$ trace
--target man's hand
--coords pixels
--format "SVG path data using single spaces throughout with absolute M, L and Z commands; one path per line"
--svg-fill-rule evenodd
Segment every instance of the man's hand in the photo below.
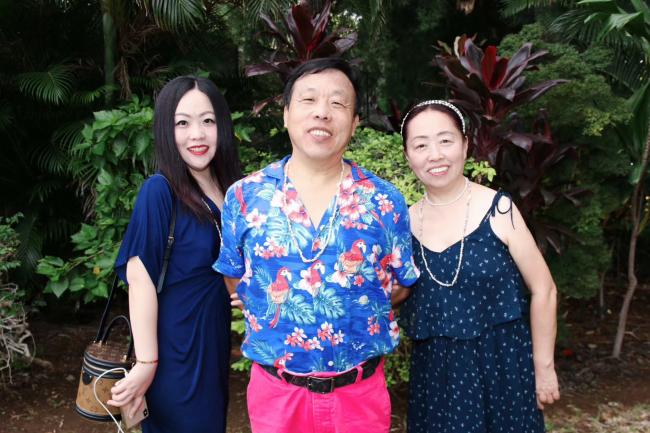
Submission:
M 402 303 L 409 297 L 410 293 L 410 288 L 405 287 L 395 282 L 393 282 L 391 294 L 391 303 L 393 308 L 398 306 Z

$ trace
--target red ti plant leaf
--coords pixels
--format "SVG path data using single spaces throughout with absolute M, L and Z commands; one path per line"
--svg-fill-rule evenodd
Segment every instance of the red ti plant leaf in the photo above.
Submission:
M 284 83 L 294 68 L 303 62 L 314 58 L 339 57 L 356 43 L 356 33 L 339 28 L 328 33 L 327 29 L 331 16 L 332 0 L 325 0 L 322 9 L 314 14 L 307 1 L 304 0 L 293 6 L 279 22 L 274 22 L 267 16 L 262 14 L 261 18 L 267 30 L 259 35 L 272 39 L 272 48 L 268 48 L 269 53 L 262 58 L 260 62 L 245 66 L 245 76 L 257 76 L 275 72 Z M 276 95 L 256 105 L 255 111 L 259 111 L 272 100 L 280 100 Z
M 497 50 L 495 46 L 488 46 L 483 57 L 481 66 L 483 79 L 486 83 L 489 89 L 495 88 L 493 75 L 498 59 L 496 54 Z
M 287 15 L 286 20 L 287 28 L 288 28 L 293 39 L 296 53 L 302 58 L 309 59 L 309 53 L 307 47 L 312 41 L 314 34 L 314 28 L 311 19 L 311 11 L 309 6 L 306 2 L 302 2 L 297 5 L 292 6 L 291 13 Z

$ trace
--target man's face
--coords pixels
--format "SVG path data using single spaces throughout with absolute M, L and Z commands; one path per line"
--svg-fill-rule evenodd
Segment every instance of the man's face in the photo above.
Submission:
M 290 103 L 284 110 L 284 121 L 289 133 L 293 148 L 293 155 L 308 160 L 326 161 L 341 158 L 359 122 L 359 118 L 355 113 L 355 100 L 356 95 L 352 84 L 345 74 L 337 70 L 328 69 L 317 73 L 305 75 L 298 79 L 294 84 Z

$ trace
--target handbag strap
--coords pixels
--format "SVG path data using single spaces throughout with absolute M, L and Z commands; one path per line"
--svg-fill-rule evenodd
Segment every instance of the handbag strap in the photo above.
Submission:
M 157 295 L 161 293 L 164 283 L 165 277 L 167 270 L 172 247 L 174 242 L 174 232 L 176 221 L 176 201 L 172 190 L 172 210 L 166 246 L 163 256 L 163 262 L 156 288 Z M 106 321 L 108 317 L 119 281 L 118 276 L 115 274 L 104 311 L 103 311 L 95 341 L 96 342 L 102 341 Z M 167 181 L 165 177 L 157 173 L 163 178 Z M 129 333 L 130 331 L 130 324 L 129 326 Z
M 174 232 L 176 220 L 176 200 L 172 195 L 172 212 L 171 219 L 168 232 L 167 243 L 164 254 L 163 259 L 163 263 L 160 275 L 157 283 L 156 290 L 157 294 L 160 294 L 162 291 L 166 274 L 168 267 L 172 247 L 174 243 Z

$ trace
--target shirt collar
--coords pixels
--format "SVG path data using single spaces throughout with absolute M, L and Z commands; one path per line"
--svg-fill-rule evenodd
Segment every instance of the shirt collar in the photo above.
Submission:
M 284 180 L 284 168 L 286 164 L 290 157 L 290 155 L 284 156 L 284 158 L 269 165 L 263 170 L 264 175 L 280 180 Z M 354 183 L 366 179 L 370 176 L 367 171 L 350 160 L 344 158 L 344 161 L 351 166 L 351 172 Z

